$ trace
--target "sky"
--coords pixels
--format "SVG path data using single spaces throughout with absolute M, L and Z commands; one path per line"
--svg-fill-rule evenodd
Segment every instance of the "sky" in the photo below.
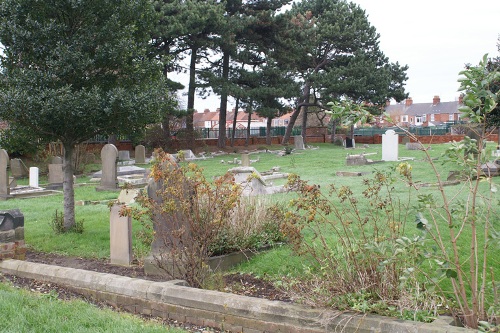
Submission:
M 499 56 L 497 44 L 500 33 L 500 0 L 480 0 L 470 1 L 430 0 L 409 1 L 395 0 L 352 0 L 367 12 L 368 19 L 380 35 L 380 48 L 391 62 L 409 66 L 405 88 L 414 103 L 431 103 L 434 95 L 439 95 L 442 102 L 457 100 L 459 95 L 458 73 L 463 70 L 466 63 L 477 65 L 484 55 Z M 196 98 L 195 107 L 199 112 L 207 108 L 213 111 L 219 107 L 220 99 L 213 95 L 206 99 Z M 181 103 L 186 103 L 187 96 L 180 94 Z M 231 99 L 228 108 L 232 108 Z

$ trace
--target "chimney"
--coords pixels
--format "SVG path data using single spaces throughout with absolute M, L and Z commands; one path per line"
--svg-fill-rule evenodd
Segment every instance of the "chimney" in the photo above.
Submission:
M 436 104 L 440 103 L 440 97 L 437 95 L 436 94 L 433 98 L 433 105 L 438 105 Z
M 204 109 L 204 113 L 208 113 L 211 111 L 208 109 Z
M 458 100 L 459 104 L 463 104 L 463 99 L 464 95 L 462 94 L 460 95 Z
M 413 101 L 411 97 L 408 97 L 405 102 L 405 106 L 408 107 L 412 105 L 413 103 Z

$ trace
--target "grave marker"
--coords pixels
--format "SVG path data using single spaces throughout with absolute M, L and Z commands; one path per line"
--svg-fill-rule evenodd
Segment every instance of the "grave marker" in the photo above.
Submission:
M 129 161 L 130 159 L 130 152 L 127 150 L 122 150 L 118 151 L 118 160 L 121 161 Z
M 145 164 L 146 162 L 145 152 L 145 148 L 143 145 L 139 145 L 135 147 L 135 160 L 136 164 Z
M 53 156 L 51 159 L 51 163 L 49 164 L 63 164 L 63 160 L 62 157 L 58 156 Z
M 399 137 L 394 130 L 387 130 L 385 134 L 382 134 L 382 161 L 398 161 L 398 155 Z
M 9 158 L 8 154 L 5 149 L 0 149 L 0 200 L 6 200 L 11 197 L 10 192 L 10 185 L 8 173 L 7 169 L 9 162 Z
M 115 204 L 111 207 L 110 218 L 110 260 L 111 264 L 129 266 L 132 261 L 132 231 L 131 216 L 120 216 L 120 210 L 123 205 Z
M 116 147 L 112 144 L 107 144 L 101 149 L 102 173 L 101 177 L 100 186 L 96 190 L 116 190 L 118 187 L 117 173 L 118 151 Z
M 0 211 L 0 262 L 2 259 L 11 258 L 21 260 L 25 260 L 26 248 L 24 238 L 24 217 L 19 209 L 12 209 L 10 210 Z
M 21 178 L 25 178 L 27 177 L 29 173 L 27 168 L 21 160 L 17 158 L 13 159 L 11 159 L 10 163 L 12 176 L 17 179 Z
M 305 149 L 303 139 L 303 137 L 299 135 L 300 136 L 294 136 L 294 149 L 299 150 L 303 150 Z
M 250 165 L 250 163 L 249 154 L 241 154 L 241 166 L 244 167 L 249 167 Z
M 38 188 L 39 186 L 39 168 L 37 167 L 30 167 L 29 170 L 29 186 L 34 188 Z
M 49 164 L 48 167 L 48 181 L 49 185 L 48 188 L 53 189 L 57 188 L 61 188 L 63 185 L 64 177 L 63 168 L 63 164 L 62 164 L 56 163 L 58 164 Z

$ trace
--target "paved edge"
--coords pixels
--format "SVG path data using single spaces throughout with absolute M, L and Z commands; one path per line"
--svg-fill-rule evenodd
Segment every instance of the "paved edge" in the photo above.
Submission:
M 188 287 L 185 281 L 177 280 L 158 282 L 77 269 L 9 259 L 0 262 L 0 271 L 4 273 L 63 285 L 92 298 L 132 312 L 172 319 L 199 325 L 209 326 L 234 332 L 256 333 L 267 332 L 305 332 L 309 333 L 322 332 L 408 332 L 431 333 L 443 332 L 456 333 L 474 332 L 471 330 L 449 325 L 452 320 L 447 318 L 440 319 L 430 324 L 399 320 L 373 315 L 362 315 L 328 310 L 314 309 L 299 305 Z

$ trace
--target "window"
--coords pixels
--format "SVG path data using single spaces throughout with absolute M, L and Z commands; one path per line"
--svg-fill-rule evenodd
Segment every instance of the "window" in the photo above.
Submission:
M 423 122 L 426 122 L 427 121 L 427 117 L 425 113 L 423 116 Z
M 420 116 L 416 116 L 416 122 L 417 126 L 418 124 L 422 124 L 422 117 Z
M 408 122 L 408 116 L 407 115 L 403 115 L 402 118 L 402 122 Z
M 432 114 L 430 116 L 430 121 L 435 121 L 435 116 L 436 115 Z
M 449 114 L 449 121 L 453 121 L 454 119 L 454 114 Z

